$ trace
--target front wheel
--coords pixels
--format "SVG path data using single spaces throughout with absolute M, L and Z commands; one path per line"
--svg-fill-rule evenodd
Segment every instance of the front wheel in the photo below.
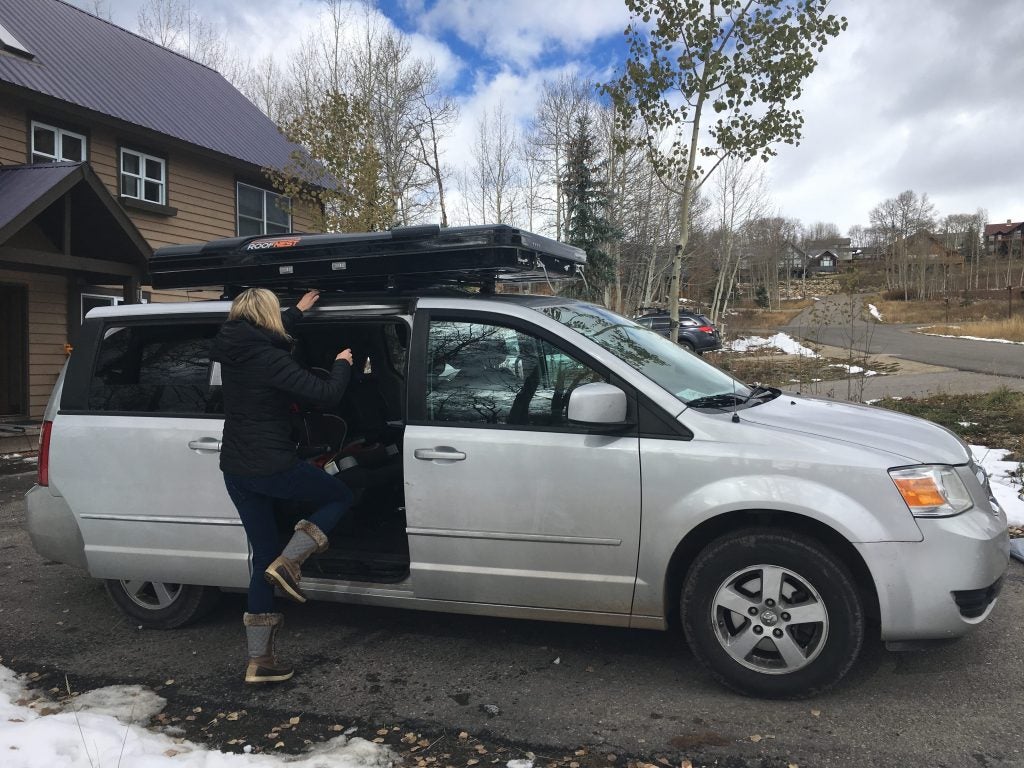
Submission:
M 216 604 L 219 598 L 219 591 L 209 587 L 138 580 L 123 580 L 111 579 L 105 581 L 105 587 L 113 602 L 134 621 L 147 628 L 170 629 L 181 627 L 206 615 Z
M 858 656 L 864 637 L 864 614 L 860 595 L 847 566 L 816 540 L 799 534 L 748 529 L 724 536 L 710 543 L 697 557 L 687 575 L 681 595 L 681 614 L 686 637 L 694 653 L 724 685 L 746 695 L 773 698 L 795 698 L 813 695 L 834 685 L 848 672 Z

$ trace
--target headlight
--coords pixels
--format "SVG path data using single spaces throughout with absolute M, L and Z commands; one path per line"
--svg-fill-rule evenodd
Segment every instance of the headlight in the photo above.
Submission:
M 967 489 L 952 467 L 939 465 L 925 466 L 890 470 L 889 474 L 914 517 L 943 517 L 957 515 L 971 508 L 974 504 Z

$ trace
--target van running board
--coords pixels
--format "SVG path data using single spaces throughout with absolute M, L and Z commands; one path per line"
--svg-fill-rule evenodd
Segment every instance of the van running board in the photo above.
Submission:
M 365 551 L 357 552 L 338 550 L 329 550 L 322 554 L 315 556 L 305 563 L 302 572 L 307 577 L 383 583 L 395 583 L 405 580 L 409 573 L 409 558 L 407 553 L 369 553 Z

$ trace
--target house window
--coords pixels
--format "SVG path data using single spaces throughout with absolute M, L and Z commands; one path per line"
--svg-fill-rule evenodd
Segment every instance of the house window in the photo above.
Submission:
M 89 311 L 95 308 L 100 307 L 116 306 L 123 303 L 123 297 L 110 295 L 106 295 L 86 293 L 81 293 L 81 305 L 80 322 L 84 320 Z
M 86 139 L 84 135 L 36 122 L 31 123 L 32 163 L 39 163 L 65 161 L 76 162 L 83 162 L 86 158 Z
M 286 233 L 291 231 L 290 206 L 290 198 L 267 190 L 239 182 L 237 186 L 237 235 L 242 236 Z
M 161 205 L 166 204 L 166 163 L 163 159 L 133 150 L 121 149 L 121 196 Z

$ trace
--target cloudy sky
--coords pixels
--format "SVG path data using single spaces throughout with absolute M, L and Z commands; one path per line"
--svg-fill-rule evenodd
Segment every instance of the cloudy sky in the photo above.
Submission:
M 834 221 L 844 232 L 854 224 L 868 224 L 868 212 L 877 203 L 906 189 L 929 194 L 941 214 L 987 209 L 989 222 L 1024 218 L 1024 153 L 1016 151 L 1024 132 L 1024 111 L 1017 101 L 1024 78 L 1024 17 L 1016 0 L 832 0 L 831 11 L 848 17 L 849 28 L 827 47 L 798 104 L 806 116 L 802 145 L 782 148 L 768 166 L 773 206 L 782 214 L 809 222 Z M 480 113 L 499 103 L 524 122 L 531 114 L 543 80 L 571 70 L 597 81 L 608 79 L 626 54 L 622 31 L 629 19 L 623 0 L 378 0 L 379 11 L 410 36 L 417 51 L 434 58 L 447 89 L 462 103 L 461 124 L 451 144 L 449 159 L 456 162 Z M 222 30 L 231 44 L 256 58 L 271 52 L 283 62 L 319 20 L 318 0 L 193 0 L 193 7 Z M 135 30 L 141 0 L 99 0 L 116 24 Z M 92 9 L 96 0 L 75 0 L 78 5 Z

